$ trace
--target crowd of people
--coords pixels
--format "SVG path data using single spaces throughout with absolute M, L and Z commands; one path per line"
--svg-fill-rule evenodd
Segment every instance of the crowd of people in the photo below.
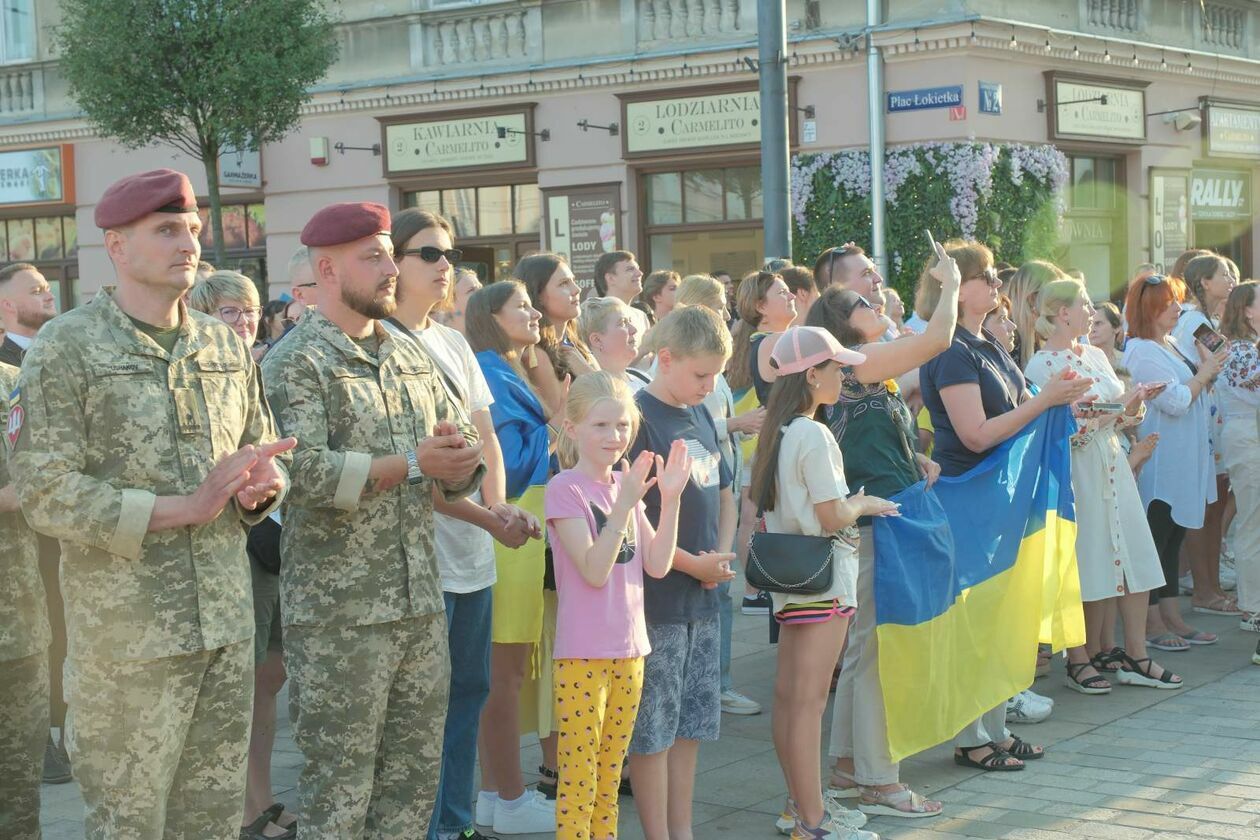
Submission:
M 721 715 L 762 712 L 731 680 L 732 585 L 754 532 L 832 537 L 828 587 L 804 594 L 744 590 L 740 610 L 767 616 L 778 657 L 771 730 L 789 796 L 772 828 L 797 840 L 868 840 L 867 815 L 931 819 L 944 808 L 905 785 L 889 750 L 875 624 L 876 518 L 900 514 L 892 497 L 917 484 L 966 473 L 1046 410 L 1069 405 L 1077 423 L 1070 444 L 1085 645 L 1066 650 L 1066 685 L 1086 695 L 1109 694 L 1115 684 L 1173 690 L 1183 681 L 1151 655 L 1217 642 L 1181 615 L 1177 594 L 1190 588 L 1194 612 L 1239 616 L 1242 629 L 1260 633 L 1260 299 L 1229 259 L 1207 251 L 1186 252 L 1167 276 L 1145 265 L 1124 290 L 1123 307 L 1092 301 L 1082 280 L 1045 261 L 1006 266 L 980 241 L 935 242 L 909 312 L 862 249 L 851 242 L 824 250 L 812 267 L 775 259 L 742 276 L 643 271 L 632 252 L 611 251 L 583 278 L 555 253 L 523 257 L 508 278 L 485 284 L 464 268 L 451 224 L 434 211 L 342 202 L 315 212 L 287 269 L 293 299 L 262 303 L 250 277 L 201 265 L 196 197 L 184 174 L 159 169 L 115 182 L 94 211 L 118 277 L 88 304 L 57 317 L 47 283 L 29 263 L 0 268 L 0 379 L 11 393 L 0 479 L 0 525 L 9 543 L 0 605 L 0 836 L 39 837 L 39 781 L 79 781 L 88 838 L 464 838 L 549 832 L 567 840 L 616 837 L 619 797 L 631 795 L 648 840 L 689 839 L 699 744 L 719 738 Z M 954 762 L 983 771 L 1016 772 L 1046 753 L 1007 728 L 1048 718 L 1053 703 L 1028 689 L 977 718 L 954 739 Z M 305 757 L 292 810 L 273 800 L 270 775 L 279 694 L 287 680 L 295 740 Z M 519 738 L 532 732 L 542 742 L 541 782 L 525 785 Z M 822 779 L 823 720 L 831 691 L 830 778 Z M 1044 671 L 1052 652 L 1028 650 Z

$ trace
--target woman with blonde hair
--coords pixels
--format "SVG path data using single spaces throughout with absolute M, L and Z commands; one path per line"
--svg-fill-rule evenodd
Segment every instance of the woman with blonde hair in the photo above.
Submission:
M 642 337 L 638 332 L 629 306 L 615 296 L 591 297 L 582 302 L 578 322 L 578 334 L 592 354 L 599 369 L 623 379 L 634 392 L 647 385 L 651 380 L 648 374 L 631 366 L 640 351 Z
M 1016 324 L 1016 346 L 1012 355 L 1021 368 L 1025 368 L 1037 348 L 1038 337 L 1035 326 L 1039 316 L 1038 293 L 1048 284 L 1059 280 L 1068 279 L 1068 275 L 1052 263 L 1039 260 L 1032 260 L 1022 264 L 1006 284 L 1005 292 L 1012 304 L 1011 319 Z
M 1169 689 L 1180 688 L 1181 680 L 1152 661 L 1145 649 L 1145 622 L 1150 590 L 1163 586 L 1163 572 L 1132 471 L 1127 469 L 1119 430 L 1142 422 L 1146 400 L 1164 391 L 1163 384 L 1139 385 L 1127 390 L 1101 350 L 1079 341 L 1095 312 L 1081 283 L 1066 279 L 1048 283 L 1040 292 L 1036 331 L 1044 346 L 1031 357 L 1025 371 L 1030 382 L 1041 385 L 1065 369 L 1093 381 L 1084 400 L 1121 403 L 1124 413 L 1078 417 L 1078 429 L 1071 439 L 1071 473 L 1074 495 L 1083 502 L 1076 507 L 1077 532 L 1076 549 L 1086 623 L 1086 646 L 1069 649 L 1066 686 L 1085 694 L 1109 693 L 1113 686 L 1096 670 L 1114 663 L 1116 679 L 1122 684 Z M 1127 647 L 1102 650 L 1100 641 L 1108 636 L 1105 624 L 1110 601 L 1117 601 Z

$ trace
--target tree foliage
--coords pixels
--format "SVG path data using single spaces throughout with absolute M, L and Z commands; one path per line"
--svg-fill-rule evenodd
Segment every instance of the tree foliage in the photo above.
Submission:
M 223 149 L 256 150 L 261 144 L 279 141 L 297 125 L 308 88 L 321 79 L 338 54 L 332 21 L 321 0 L 61 0 L 62 23 L 54 31 L 54 41 L 70 93 L 98 131 L 130 148 L 165 142 L 203 162 L 209 184 L 212 223 L 218 259 L 222 259 L 223 237 L 220 209 L 217 161 Z

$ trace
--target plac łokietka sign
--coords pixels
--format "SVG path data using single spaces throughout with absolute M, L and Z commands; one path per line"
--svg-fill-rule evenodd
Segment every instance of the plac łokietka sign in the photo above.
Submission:
M 698 148 L 723 145 L 759 143 L 761 138 L 759 92 L 749 91 L 644 101 L 626 102 L 627 149 L 630 153 Z
M 963 105 L 963 87 L 959 85 L 898 91 L 887 92 L 887 111 L 891 113 L 906 111 L 956 107 Z
M 497 136 L 499 127 L 523 133 L 526 129 L 526 114 L 517 112 L 456 119 L 392 124 L 385 126 L 386 154 L 386 167 L 389 172 L 400 172 L 525 163 L 529 158 L 525 134 L 508 132 L 502 140 Z

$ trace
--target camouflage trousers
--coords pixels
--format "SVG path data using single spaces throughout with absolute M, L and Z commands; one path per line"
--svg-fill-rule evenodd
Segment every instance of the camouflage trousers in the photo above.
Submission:
M 8 840 L 39 840 L 40 789 L 45 745 L 49 734 L 49 677 L 47 652 L 14 660 L 0 662 L 0 838 Z
M 301 707 L 291 710 L 295 740 L 306 760 L 298 782 L 299 840 L 350 840 L 360 838 L 423 838 L 426 834 L 438 787 L 450 668 L 444 614 L 438 614 L 372 625 L 343 627 L 285 626 L 284 631 L 285 662 L 291 682 L 298 690 Z
M 85 835 L 90 840 L 237 840 L 242 816 L 253 682 L 253 640 L 244 640 L 214 650 L 153 660 L 119 661 L 70 657 L 67 663 L 66 686 L 68 704 L 67 745 L 85 802 Z

